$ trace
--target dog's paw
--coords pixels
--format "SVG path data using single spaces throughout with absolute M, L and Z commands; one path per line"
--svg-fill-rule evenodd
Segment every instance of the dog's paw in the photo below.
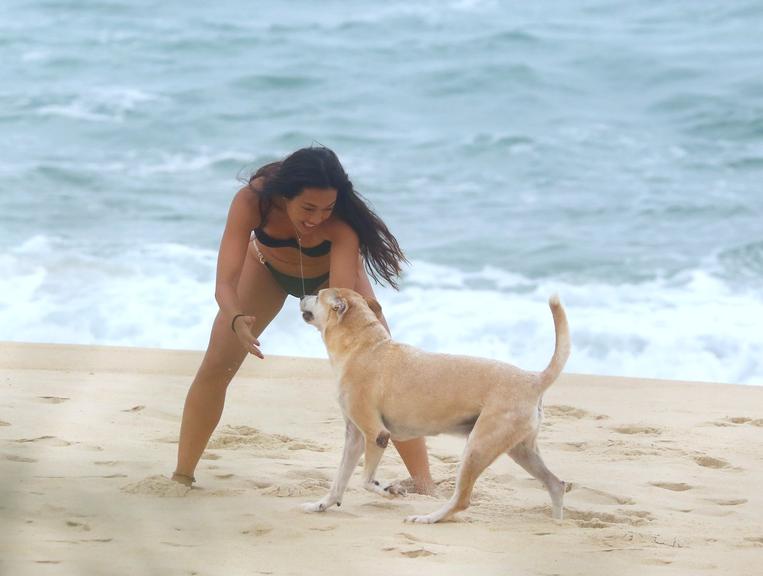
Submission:
M 382 496 L 386 498 L 394 498 L 398 493 L 388 490 L 389 486 L 384 488 L 383 489 L 381 485 L 378 481 L 374 480 L 373 481 L 365 483 L 364 488 L 368 491 Z
M 321 501 L 309 503 L 302 504 L 301 507 L 302 511 L 306 513 L 324 512 L 329 506 L 327 502 L 321 500 Z
M 390 484 L 384 488 L 384 491 L 393 496 L 407 496 L 407 491 L 406 487 L 399 482 L 395 482 Z
M 430 515 L 413 515 L 405 518 L 404 522 L 408 523 L 431 524 L 435 523 L 435 519 Z

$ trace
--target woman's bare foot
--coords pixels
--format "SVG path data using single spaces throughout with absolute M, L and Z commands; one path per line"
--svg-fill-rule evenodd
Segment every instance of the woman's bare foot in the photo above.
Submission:
M 188 487 L 192 487 L 192 485 L 195 481 L 195 477 L 175 472 L 172 476 L 171 479 L 174 481 L 184 485 Z
M 436 494 L 436 486 L 431 477 L 426 480 L 417 479 L 413 479 L 414 489 L 413 491 L 419 494 L 433 496 Z

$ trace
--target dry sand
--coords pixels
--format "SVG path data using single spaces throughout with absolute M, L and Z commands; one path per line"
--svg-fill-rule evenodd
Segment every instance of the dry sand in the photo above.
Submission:
M 179 422 L 186 391 L 201 358 L 201 353 L 117 348 L 0 343 L 0 575 L 136 575 L 342 574 L 395 575 L 531 574 L 543 575 L 676 574 L 759 575 L 763 571 L 763 387 L 565 375 L 545 395 L 546 416 L 540 442 L 547 464 L 559 477 L 575 485 L 566 498 L 565 521 L 552 520 L 547 492 L 507 457 L 495 462 L 477 483 L 472 507 L 452 522 L 432 526 L 403 524 L 405 515 L 430 512 L 449 495 L 464 439 L 445 437 L 429 438 L 433 475 L 441 490 L 437 498 L 413 495 L 389 501 L 363 490 L 356 472 L 342 506 L 319 515 L 303 514 L 298 505 L 319 498 L 328 487 L 340 458 L 344 429 L 326 361 L 279 357 L 248 359 L 229 391 L 224 416 L 196 472 L 198 487 L 189 490 L 165 479 L 174 467 Z M 381 480 L 406 477 L 397 453 L 388 449 L 379 472 Z

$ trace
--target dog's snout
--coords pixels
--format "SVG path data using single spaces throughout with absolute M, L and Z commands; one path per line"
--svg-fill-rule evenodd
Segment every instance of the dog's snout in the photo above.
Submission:
M 314 317 L 312 312 L 308 311 L 303 311 L 302 315 L 303 319 L 307 322 L 310 322 L 313 318 Z

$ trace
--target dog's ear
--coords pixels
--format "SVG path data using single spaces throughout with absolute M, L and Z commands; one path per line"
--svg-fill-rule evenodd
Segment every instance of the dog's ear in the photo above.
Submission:
M 369 307 L 380 321 L 382 320 L 382 308 L 378 301 L 372 298 L 366 298 L 366 301 Z
M 331 308 L 337 313 L 338 319 L 341 319 L 347 310 L 348 306 L 347 300 L 336 294 L 331 304 Z

